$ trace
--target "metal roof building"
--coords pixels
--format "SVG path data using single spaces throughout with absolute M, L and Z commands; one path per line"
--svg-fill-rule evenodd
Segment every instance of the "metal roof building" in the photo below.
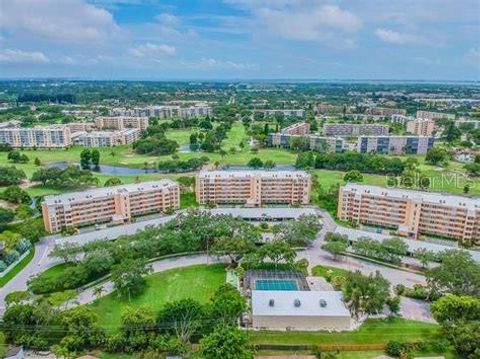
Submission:
M 255 328 L 262 329 L 285 330 L 305 330 L 309 331 L 324 330 L 346 330 L 350 329 L 351 323 L 351 316 L 342 299 L 342 293 L 338 291 L 288 291 L 252 290 L 252 321 Z

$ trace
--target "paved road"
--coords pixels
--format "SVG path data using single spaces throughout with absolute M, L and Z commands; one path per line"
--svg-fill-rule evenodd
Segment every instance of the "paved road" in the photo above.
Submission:
M 316 265 L 325 265 L 350 270 L 359 270 L 364 274 L 374 273 L 378 270 L 385 278 L 391 282 L 392 287 L 398 284 L 403 284 L 410 287 L 416 284 L 425 284 L 425 276 L 380 265 L 350 257 L 344 256 L 339 260 L 333 260 L 332 255 L 320 248 L 324 242 L 324 237 L 327 232 L 334 232 L 337 226 L 331 216 L 325 210 L 318 210 L 324 224 L 316 239 L 309 248 L 298 253 L 299 260 L 305 258 L 309 261 L 309 267 L 311 268 Z
M 177 268 L 187 267 L 189 266 L 203 264 L 224 263 L 224 260 L 213 257 L 208 257 L 205 255 L 193 255 L 191 256 L 187 256 L 164 259 L 152 263 L 153 273 L 155 273 Z M 71 301 L 67 307 L 86 304 L 93 302 L 96 298 L 94 294 L 96 288 L 101 287 L 103 288 L 101 297 L 113 292 L 113 284 L 109 279 L 107 281 L 87 289 L 79 293 L 77 297 Z
M 21 271 L 3 287 L 0 290 L 0 316 L 3 312 L 5 307 L 5 298 L 7 294 L 16 291 L 26 290 L 28 280 L 35 275 L 44 271 L 54 265 L 61 263 L 60 259 L 49 257 L 49 254 L 53 248 L 52 243 L 46 240 L 43 240 L 35 245 L 35 255 L 28 265 Z

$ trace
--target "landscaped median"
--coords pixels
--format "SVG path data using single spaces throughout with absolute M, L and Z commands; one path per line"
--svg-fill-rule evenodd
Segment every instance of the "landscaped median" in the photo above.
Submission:
M 17 261 L 15 265 L 8 269 L 6 273 L 1 277 L 0 278 L 0 287 L 3 287 L 5 285 L 13 278 L 24 268 L 28 265 L 28 264 L 33 258 L 35 254 L 35 247 L 32 247 L 29 252 L 18 261 Z

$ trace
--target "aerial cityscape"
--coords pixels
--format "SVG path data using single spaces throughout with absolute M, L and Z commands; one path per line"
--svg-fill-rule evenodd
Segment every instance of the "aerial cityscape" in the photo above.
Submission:
M 0 0 L 0 358 L 11 359 L 161 359 L 371 359 L 406 358 L 480 359 L 480 2 L 473 0 L 376 1 L 293 0 Z

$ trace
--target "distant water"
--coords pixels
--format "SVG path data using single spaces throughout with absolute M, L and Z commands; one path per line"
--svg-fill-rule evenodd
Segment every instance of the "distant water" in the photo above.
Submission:
M 109 175 L 136 175 L 148 173 L 158 173 L 159 171 L 155 169 L 151 168 L 146 169 L 125 167 L 119 166 L 100 165 L 98 172 Z M 79 163 L 64 161 L 57 162 L 49 163 L 47 167 L 55 167 L 59 168 L 64 169 L 70 166 L 79 166 Z M 94 171 L 93 166 L 90 170 Z

